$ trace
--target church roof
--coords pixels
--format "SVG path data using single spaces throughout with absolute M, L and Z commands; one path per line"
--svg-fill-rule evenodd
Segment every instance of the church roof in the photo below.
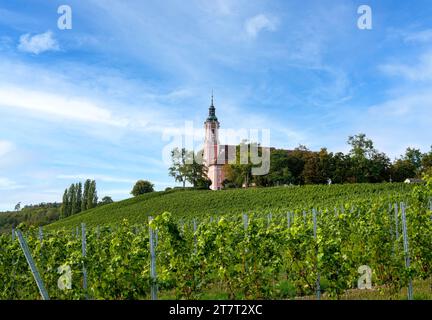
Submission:
M 212 93 L 211 106 L 209 108 L 209 115 L 207 119 L 207 121 L 215 121 L 217 122 L 218 120 L 216 116 L 213 98 L 213 94 Z

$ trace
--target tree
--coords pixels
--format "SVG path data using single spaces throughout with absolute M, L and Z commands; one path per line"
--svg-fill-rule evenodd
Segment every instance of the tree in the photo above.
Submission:
M 67 217 L 68 215 L 69 207 L 68 190 L 69 189 L 65 189 L 63 196 L 62 204 L 60 212 L 60 217 L 61 219 Z
M 69 189 L 68 194 L 69 201 L 70 205 L 70 210 L 68 213 L 68 215 L 76 214 L 74 213 L 77 211 L 77 207 L 76 196 L 75 184 L 72 184 Z
M 403 182 L 405 179 L 414 177 L 416 172 L 416 168 L 414 164 L 410 161 L 406 159 L 397 159 L 391 168 L 391 173 L 392 181 L 397 182 Z
M 103 197 L 101 203 L 100 201 L 99 205 L 104 205 L 114 203 L 114 202 L 111 197 L 107 196 Z
M 186 162 L 184 170 L 186 182 L 187 181 L 192 184 L 194 188 L 201 189 L 209 189 L 212 181 L 208 179 L 207 174 L 208 170 L 202 161 L 203 157 L 203 152 L 202 150 L 196 154 L 193 153 L 193 151 L 186 151 Z
M 403 159 L 408 161 L 412 163 L 415 168 L 417 173 L 421 173 L 420 172 L 422 165 L 422 154 L 420 150 L 418 149 L 408 147 L 406 150 L 405 155 L 403 158 Z
M 428 153 L 423 154 L 422 159 L 422 172 L 424 173 L 432 170 L 432 145 L 431 147 L 431 151 Z
M 83 197 L 82 192 L 82 184 L 80 181 L 76 186 L 76 210 L 73 214 L 81 212 L 82 200 Z
M 18 203 L 17 203 L 15 207 L 15 211 L 20 211 L 21 206 L 21 202 L 20 202 Z
M 97 206 L 97 200 L 98 200 L 96 188 L 96 181 L 94 180 L 93 179 L 90 183 L 88 191 L 87 200 L 87 210 L 91 209 Z
M 154 186 L 151 182 L 144 180 L 138 180 L 134 186 L 131 192 L 132 195 L 136 197 L 137 196 L 147 193 L 154 192 Z
M 365 134 L 361 133 L 354 136 L 350 136 L 348 139 L 348 144 L 351 145 L 350 155 L 352 164 L 352 172 L 354 176 L 355 182 L 360 183 L 365 182 L 369 182 L 370 176 L 370 171 L 371 160 L 377 152 L 374 148 L 372 140 L 368 139 Z
M 184 147 L 180 150 L 177 148 L 171 151 L 172 165 L 169 169 L 169 175 L 173 177 L 174 177 L 175 181 L 180 182 L 183 184 L 183 188 L 185 188 L 186 179 L 187 173 L 186 161 L 187 157 L 187 151 Z
M 270 159 L 270 171 L 267 177 L 268 181 L 268 185 L 274 186 L 279 185 L 289 184 L 294 182 L 293 176 L 289 168 L 289 164 L 288 153 L 286 150 L 271 150 Z M 265 177 L 257 177 L 256 181 L 257 180 L 263 180 Z M 261 184 L 256 184 L 263 186 L 262 182 Z
M 81 205 L 81 211 L 83 211 L 87 210 L 87 206 L 89 194 L 89 192 L 91 181 L 92 180 L 88 179 L 85 181 L 84 188 Z
M 333 183 L 341 183 L 348 182 L 351 174 L 351 160 L 349 156 L 341 152 L 337 152 L 333 157 L 332 160 L 332 164 L 333 170 L 332 179 Z

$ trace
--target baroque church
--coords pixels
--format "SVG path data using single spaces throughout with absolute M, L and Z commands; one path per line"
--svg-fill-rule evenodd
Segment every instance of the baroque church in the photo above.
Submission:
M 220 124 L 216 116 L 216 112 L 212 95 L 211 103 L 208 116 L 204 124 L 205 128 L 204 151 L 203 158 L 203 162 L 208 171 L 207 174 L 212 183 L 210 187 L 211 190 L 218 190 L 222 189 L 225 178 L 223 168 L 225 164 L 235 162 L 236 152 L 236 146 L 232 145 L 221 145 L 219 139 L 219 132 Z

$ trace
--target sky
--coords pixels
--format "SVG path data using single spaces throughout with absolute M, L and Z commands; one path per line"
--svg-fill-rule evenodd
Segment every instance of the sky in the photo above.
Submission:
M 0 0 L 0 210 L 10 210 L 19 202 L 25 204 L 61 201 L 63 190 L 71 184 L 89 178 L 97 180 L 99 198 L 110 196 L 115 200 L 128 198 L 134 182 L 141 178 L 152 181 L 158 191 L 177 184 L 168 174 L 167 152 L 178 138 L 194 136 L 198 148 L 202 138 L 202 126 L 207 116 L 212 92 L 221 128 L 248 133 L 252 130 L 270 130 L 271 146 L 290 149 L 302 144 L 314 151 L 326 146 L 332 152 L 348 152 L 347 138 L 351 135 L 366 133 L 379 151 L 385 152 L 392 160 L 401 155 L 408 146 L 428 152 L 432 144 L 432 9 L 429 0 L 404 1 L 294 0 L 166 0 L 162 1 L 118 0 L 16 0 L 12 1 Z M 71 29 L 62 30 L 58 26 L 60 5 L 67 5 L 72 9 Z M 358 7 L 368 4 L 372 13 L 372 29 L 360 29 Z M 194 132 L 184 129 L 193 126 Z

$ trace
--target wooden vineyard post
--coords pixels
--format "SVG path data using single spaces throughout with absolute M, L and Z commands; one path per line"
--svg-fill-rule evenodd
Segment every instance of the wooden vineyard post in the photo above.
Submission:
M 12 228 L 12 242 L 16 241 L 15 240 L 15 230 L 13 226 Z
M 320 299 L 321 294 L 320 285 L 320 274 L 318 270 L 318 260 L 315 267 L 317 272 L 316 287 L 316 296 L 319 301 Z M 315 242 L 317 239 L 317 213 L 315 209 L 313 209 L 313 230 Z M 318 257 L 318 248 L 316 243 L 316 257 Z
M 151 287 L 151 300 L 157 300 L 157 289 L 158 291 L 157 284 L 156 263 L 155 244 L 155 240 L 156 236 L 154 231 L 150 224 L 153 219 L 150 215 L 149 220 L 149 233 L 150 251 L 150 255 L 151 261 L 150 265 Z
M 272 218 L 272 214 L 270 212 L 267 216 L 267 228 L 269 228 L 271 223 Z
M 304 224 L 306 225 L 306 220 L 307 216 L 306 211 L 303 211 Z
M 86 256 L 86 227 L 85 223 L 82 223 L 81 226 L 82 247 L 82 257 L 85 258 Z M 87 272 L 86 267 L 84 261 L 83 263 L 83 268 L 82 266 L 83 276 L 83 288 L 85 293 L 86 299 L 88 299 L 87 286 Z
M 405 208 L 405 204 L 401 202 L 400 206 L 402 215 L 402 219 L 403 239 L 404 244 L 405 262 L 405 266 L 408 270 L 410 267 L 410 262 L 409 245 L 408 238 L 407 225 Z M 409 280 L 408 291 L 408 300 L 413 300 L 413 289 L 411 276 Z
M 42 279 L 36 266 L 32 257 L 26 241 L 23 236 L 20 230 L 17 230 L 16 233 L 19 242 L 22 250 L 23 250 L 25 257 L 30 268 L 40 293 L 43 300 L 50 300 L 49 296 Z

